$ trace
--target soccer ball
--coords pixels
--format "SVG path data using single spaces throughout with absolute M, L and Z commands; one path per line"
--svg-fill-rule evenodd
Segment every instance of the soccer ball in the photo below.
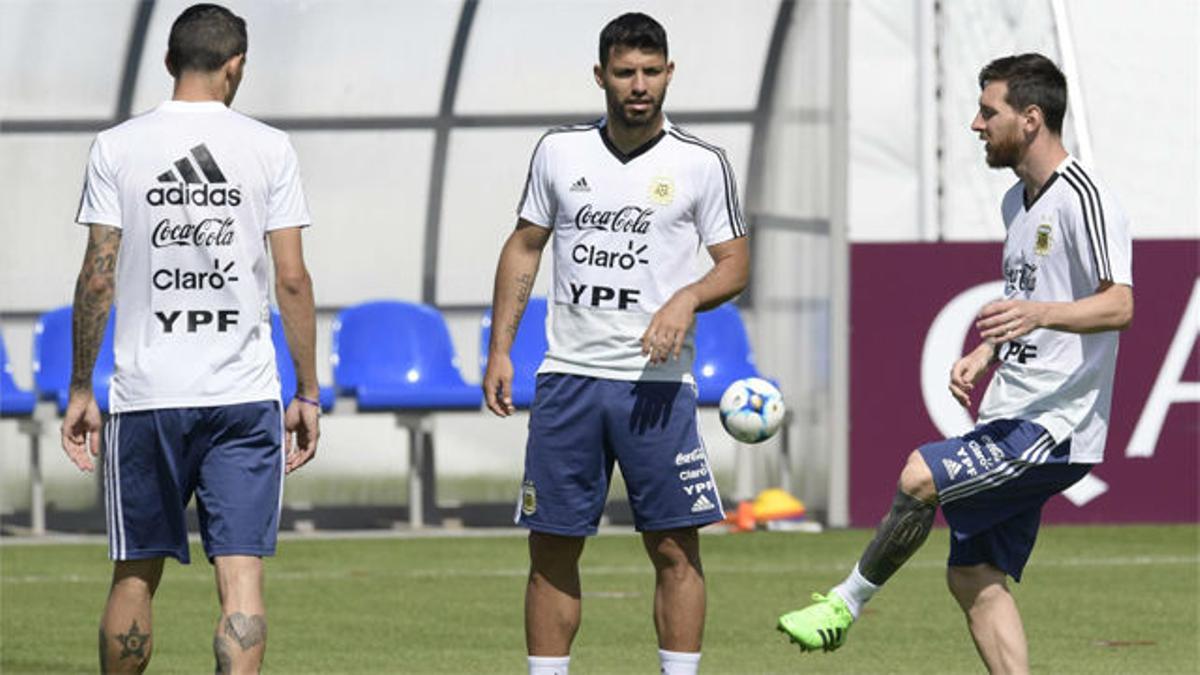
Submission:
M 780 391 L 772 384 L 764 379 L 751 377 L 735 381 L 725 390 L 719 402 L 720 418 L 725 430 L 736 439 L 744 443 L 756 443 L 766 440 L 776 433 L 781 425 L 785 416 L 786 408 Z

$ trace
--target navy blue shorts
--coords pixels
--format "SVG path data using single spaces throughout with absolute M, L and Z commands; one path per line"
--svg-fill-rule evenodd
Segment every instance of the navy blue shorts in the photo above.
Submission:
M 1018 581 L 1035 544 L 1043 503 L 1086 476 L 1092 464 L 1069 464 L 1070 438 L 1059 444 L 1039 425 L 1025 420 L 997 420 L 977 427 L 965 435 L 927 444 L 918 449 L 932 472 L 943 514 L 952 531 L 949 566 L 969 566 L 984 563 L 992 564 Z
M 271 556 L 275 550 L 281 502 L 284 461 L 281 404 L 277 400 L 211 407 L 163 409 L 111 414 L 104 430 L 104 481 L 110 556 L 111 560 L 135 560 L 171 556 L 186 564 L 190 562 L 185 508 L 195 493 L 202 541 L 208 558 L 224 555 Z
M 619 464 L 638 531 L 656 531 L 705 525 L 725 518 L 706 450 L 698 431 L 695 387 L 689 383 L 622 381 L 554 373 L 538 375 L 530 417 L 524 478 L 515 522 L 535 531 L 568 536 L 595 535 L 604 507 L 615 462 Z

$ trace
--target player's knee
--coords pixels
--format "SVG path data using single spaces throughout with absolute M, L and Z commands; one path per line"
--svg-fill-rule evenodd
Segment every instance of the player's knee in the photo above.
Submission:
M 933 475 L 919 451 L 914 450 L 909 455 L 905 466 L 900 475 L 899 488 L 905 493 L 922 501 L 931 502 L 936 498 L 936 487 L 933 480 Z
M 539 532 L 530 532 L 529 539 L 529 546 L 531 565 L 534 571 L 547 571 L 565 568 L 575 568 L 581 555 L 584 544 L 584 538 L 557 535 Z
M 112 583 L 115 592 L 142 594 L 153 596 L 161 579 L 163 567 L 163 558 L 156 559 L 125 561 L 117 561 L 114 565 Z
M 645 533 L 643 539 L 646 551 L 651 561 L 660 574 L 667 574 L 683 577 L 689 577 L 702 574 L 701 569 L 698 532 L 693 528 L 688 529 Z
M 991 595 L 1007 592 L 1005 573 L 990 565 L 982 564 L 970 566 L 951 566 L 947 568 L 947 586 L 964 611 L 966 611 L 984 601 Z

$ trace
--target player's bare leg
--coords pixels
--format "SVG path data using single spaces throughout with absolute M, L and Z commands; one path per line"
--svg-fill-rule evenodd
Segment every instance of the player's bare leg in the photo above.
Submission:
M 213 647 L 217 673 L 256 673 L 260 670 L 266 646 L 267 626 L 263 596 L 263 560 L 255 556 L 231 555 L 214 557 L 214 565 L 221 610 L 213 641 Z
M 1021 675 L 1029 672 L 1026 638 L 1021 618 L 1014 599 L 1008 589 L 1004 572 L 989 564 L 970 566 L 952 566 L 948 568 L 947 577 L 948 586 L 965 614 L 974 643 L 989 672 L 994 674 Z
M 527 586 L 525 606 L 525 627 L 528 655 L 533 656 L 560 657 L 569 654 L 571 644 L 580 624 L 581 616 L 581 590 L 578 563 L 585 541 L 583 537 L 570 537 L 530 531 L 529 542 L 531 566 Z
M 902 472 L 892 506 L 849 576 L 826 596 L 814 595 L 815 603 L 803 609 L 787 613 L 780 618 L 778 628 L 805 651 L 823 650 L 830 651 L 840 648 L 845 641 L 849 629 L 860 614 L 863 607 L 892 575 L 922 546 L 932 527 L 936 510 L 937 493 L 932 473 L 919 451 L 912 451 Z
M 696 528 L 680 529 L 643 533 L 643 543 L 656 571 L 656 586 L 654 604 L 654 617 L 660 648 L 668 651 L 694 653 L 700 651 L 705 619 L 706 598 L 705 583 L 700 557 L 698 532 Z
M 151 611 L 152 599 L 162 575 L 163 558 L 115 562 L 110 591 L 99 629 L 98 645 L 101 673 L 141 673 L 148 665 L 152 650 Z

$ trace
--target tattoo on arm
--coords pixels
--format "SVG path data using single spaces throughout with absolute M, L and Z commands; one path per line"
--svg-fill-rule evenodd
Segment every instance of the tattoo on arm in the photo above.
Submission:
M 532 289 L 534 277 L 529 274 L 521 274 L 516 278 L 517 301 L 517 305 L 514 311 L 510 324 L 507 328 L 508 337 L 514 341 L 518 330 L 520 321 L 530 296 Z
M 73 355 L 71 389 L 90 389 L 92 372 L 104 333 L 114 292 L 116 263 L 122 232 L 114 227 L 92 226 L 84 262 L 76 284 L 72 319 L 73 329 Z

